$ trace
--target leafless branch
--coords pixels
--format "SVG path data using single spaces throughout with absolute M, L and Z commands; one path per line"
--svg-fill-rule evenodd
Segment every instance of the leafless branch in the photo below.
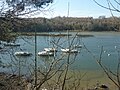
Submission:
M 110 8 L 102 5 L 103 4 L 99 4 L 96 0 L 93 0 L 96 4 L 103 8 L 114 11 L 120 12 L 119 10 Z

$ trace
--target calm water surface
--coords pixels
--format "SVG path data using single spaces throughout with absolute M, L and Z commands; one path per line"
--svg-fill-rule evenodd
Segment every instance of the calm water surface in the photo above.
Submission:
M 83 48 L 79 49 L 77 49 L 81 52 L 77 54 L 76 57 L 75 63 L 71 65 L 71 69 L 82 70 L 96 70 L 100 69 L 96 62 L 99 58 L 101 50 L 101 47 L 103 47 L 102 62 L 108 67 L 112 69 L 115 69 L 117 66 L 118 59 L 119 57 L 118 52 L 120 49 L 120 33 L 118 32 L 82 32 L 79 34 L 87 34 L 94 35 L 94 37 L 76 38 L 73 42 L 75 45 L 78 41 L 79 43 L 79 44 L 83 45 Z M 31 69 L 34 64 L 34 49 L 34 36 L 28 36 L 30 37 L 25 36 L 21 36 L 20 38 L 19 36 L 16 42 L 16 43 L 20 43 L 20 47 L 6 47 L 7 51 L 5 52 L 1 52 L 0 55 L 0 59 L 4 64 L 5 65 L 9 66 L 6 68 L 0 67 L 1 71 L 5 71 L 5 72 L 9 71 L 9 69 L 13 70 L 13 72 L 17 71 L 17 69 L 22 69 L 22 72 L 26 72 L 26 71 Z M 62 54 L 63 55 L 60 51 L 61 47 L 65 49 L 68 45 L 68 39 L 67 37 L 55 37 L 41 36 L 37 36 L 37 52 L 41 51 L 46 47 L 53 47 L 53 46 L 58 48 L 59 52 L 57 52 L 57 56 L 55 56 L 59 58 Z M 14 56 L 14 53 L 17 51 L 28 51 L 32 53 L 33 55 L 29 57 L 18 57 Z M 38 65 L 41 66 L 45 67 L 47 63 L 47 60 L 49 60 L 49 58 L 37 56 L 38 61 Z M 75 32 L 70 32 L 72 35 L 72 37 L 69 37 L 70 40 L 75 36 Z M 52 41 L 53 42 L 58 42 L 56 43 L 60 46 L 53 45 Z M 74 55 L 75 54 L 71 55 L 71 60 L 73 60 L 74 56 Z M 23 67 L 24 68 L 19 68 L 19 62 Z M 11 63 L 11 62 L 15 64 L 14 65 L 12 64 Z M 66 57 L 63 58 L 66 59 Z M 11 67 L 12 66 L 14 67 Z

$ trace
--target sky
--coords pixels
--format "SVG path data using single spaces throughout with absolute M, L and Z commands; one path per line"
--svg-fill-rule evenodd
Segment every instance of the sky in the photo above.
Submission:
M 66 16 L 67 18 L 68 10 L 68 1 L 69 3 L 69 17 L 90 17 L 99 18 L 97 17 L 102 16 L 110 17 L 112 16 L 109 10 L 107 10 L 99 6 L 92 0 L 53 0 L 55 1 L 51 4 L 50 5 L 50 6 L 46 8 L 46 10 L 37 15 L 36 13 L 36 17 L 40 17 L 53 18 L 59 16 L 64 17 L 62 16 Z M 99 3 L 105 6 L 108 6 L 107 2 L 105 1 L 107 0 L 95 0 Z M 120 5 L 115 4 L 114 0 L 111 0 L 111 1 L 115 7 L 120 8 L 117 6 L 120 6 Z M 113 13 L 115 16 L 119 16 L 119 13 L 117 13 L 113 12 Z

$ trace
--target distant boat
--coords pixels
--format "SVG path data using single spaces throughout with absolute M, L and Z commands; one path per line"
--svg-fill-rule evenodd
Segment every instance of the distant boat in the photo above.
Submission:
M 38 55 L 41 56 L 54 56 L 54 53 L 52 52 L 46 51 L 45 51 L 38 52 Z
M 15 54 L 13 55 L 20 56 L 29 56 L 33 54 L 29 52 L 25 52 L 21 51 L 19 52 L 15 52 Z
M 61 49 L 62 52 L 67 53 L 78 53 L 78 50 L 76 49 L 72 49 L 64 48 L 66 49 Z
M 45 51 L 50 52 L 57 52 L 57 49 L 55 48 L 44 48 Z
M 74 45 L 74 48 L 82 48 L 82 45 Z
M 4 46 L 20 46 L 20 44 L 18 43 L 4 43 Z

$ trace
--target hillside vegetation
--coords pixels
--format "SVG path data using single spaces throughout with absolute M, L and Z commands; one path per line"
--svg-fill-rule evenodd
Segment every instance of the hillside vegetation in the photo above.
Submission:
M 77 31 L 75 30 L 80 31 L 120 31 L 120 18 L 116 17 L 105 18 L 101 18 L 95 19 L 91 17 L 77 18 L 79 17 L 57 17 L 49 19 L 45 18 L 12 18 L 8 17 L 4 18 L 5 17 L 0 17 L 0 40 L 5 40 L 9 41 L 10 38 L 11 40 L 14 36 L 10 34 L 14 32 L 16 33 L 17 32 L 35 32 L 35 30 L 38 32 L 52 32 L 52 31 L 56 32 L 68 30 Z
M 21 19 L 24 20 L 24 23 L 20 29 L 18 28 L 14 30 L 14 31 L 18 32 L 16 31 L 25 32 L 34 32 L 35 28 L 37 32 L 47 32 L 56 31 L 71 30 L 89 31 L 120 31 L 119 27 L 120 25 L 120 18 L 111 18 L 113 17 L 109 18 L 98 19 L 94 19 L 91 17 L 81 18 L 65 17 L 56 17 L 51 19 L 41 18 L 35 18 Z

